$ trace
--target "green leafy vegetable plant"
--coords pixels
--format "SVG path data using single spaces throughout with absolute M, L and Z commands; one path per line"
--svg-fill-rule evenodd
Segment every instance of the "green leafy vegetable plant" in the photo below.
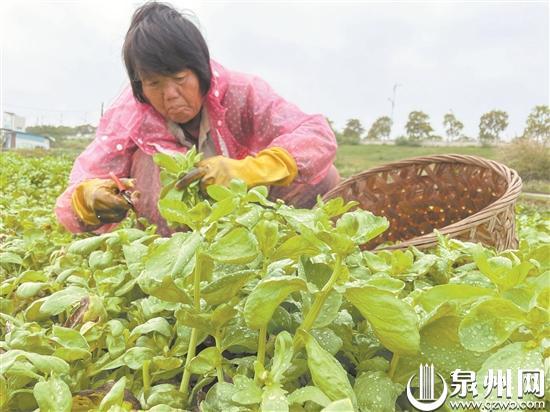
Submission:
M 389 222 L 340 199 L 319 202 L 310 210 L 297 209 L 269 199 L 267 187 L 248 188 L 240 181 L 232 181 L 229 187 L 210 186 L 205 197 L 195 183 L 180 192 L 174 185 L 200 158 L 191 150 L 187 155 L 156 155 L 164 188 L 158 205 L 161 213 L 177 231 L 169 238 L 158 237 L 154 225 L 137 230 L 133 216 L 115 231 L 104 235 L 71 237 L 58 226 L 49 208 L 64 185 L 70 159 L 41 162 L 50 172 L 36 172 L 37 165 L 14 154 L 2 155 L 9 169 L 0 177 L 10 201 L 0 199 L 3 232 L 0 256 L 0 408 L 8 410 L 80 410 L 119 411 L 137 409 L 156 411 L 200 410 L 205 411 L 387 411 L 411 409 L 403 395 L 406 383 L 422 363 L 432 363 L 446 378 L 455 369 L 478 371 L 478 380 L 487 369 L 499 367 L 541 369 L 548 354 L 550 291 L 549 230 L 547 218 L 539 213 L 519 215 L 521 241 L 519 250 L 498 253 L 482 246 L 441 237 L 434 250 L 364 251 L 359 247 L 386 230 Z M 8 176 L 15 177 L 16 185 L 7 186 Z M 36 196 L 37 187 L 46 194 Z

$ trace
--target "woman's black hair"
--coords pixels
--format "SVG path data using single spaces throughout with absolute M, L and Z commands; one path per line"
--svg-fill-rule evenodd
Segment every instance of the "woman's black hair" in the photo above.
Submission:
M 123 56 L 135 98 L 142 103 L 147 102 L 142 89 L 141 75 L 154 74 L 170 75 L 188 69 L 192 70 L 198 77 L 201 91 L 203 95 L 207 93 L 210 87 L 211 80 L 210 61 L 209 51 L 205 40 L 197 27 L 186 17 L 172 6 L 166 3 L 152 1 L 144 4 L 135 11 L 123 45 Z

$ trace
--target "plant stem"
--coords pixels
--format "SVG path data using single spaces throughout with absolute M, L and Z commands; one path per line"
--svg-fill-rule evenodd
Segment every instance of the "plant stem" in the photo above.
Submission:
M 262 364 L 260 365 L 264 366 L 265 359 L 266 345 L 266 338 L 267 326 L 264 326 L 260 328 L 259 332 L 258 351 L 257 356 L 257 360 Z
M 264 257 L 262 267 L 261 274 L 261 278 L 264 278 L 266 274 L 268 265 L 269 264 L 269 260 L 268 259 Z
M 394 375 L 399 361 L 399 356 L 397 353 L 393 353 L 393 355 L 390 364 L 390 368 L 388 374 L 390 378 L 393 378 Z
M 196 346 L 198 337 L 198 331 L 196 328 L 192 328 L 189 345 L 187 353 L 183 376 L 180 386 L 180 390 L 184 395 L 184 399 L 188 399 L 189 389 L 189 383 L 191 375 L 189 368 L 190 361 L 195 357 Z M 194 309 L 200 312 L 200 285 L 202 266 L 202 254 L 199 249 L 196 254 L 196 261 L 194 275 Z
M 197 252 L 196 259 L 194 278 L 194 309 L 201 311 L 200 310 L 200 284 L 202 268 L 202 252 Z
M 261 327 L 259 331 L 258 344 L 257 360 L 262 366 L 262 371 L 264 366 L 265 360 L 266 347 L 266 343 L 267 325 Z M 255 376 L 255 380 L 258 384 L 259 382 L 260 376 Z
M 150 378 L 149 374 L 150 360 L 145 360 L 143 363 L 142 371 L 143 387 L 143 391 L 144 395 L 149 393 L 150 387 Z
M 224 382 L 223 366 L 221 364 L 216 366 L 216 369 L 218 382 Z M 222 351 L 220 333 L 221 332 L 217 331 L 214 337 L 215 339 L 216 348 L 217 348 L 221 356 Z
M 333 272 L 330 278 L 319 293 L 317 295 L 311 307 L 299 328 L 306 331 L 310 330 L 318 316 L 329 294 L 337 280 L 340 274 L 342 259 L 341 255 L 337 255 Z M 294 338 L 294 349 L 301 347 L 301 340 Z
M 195 357 L 195 352 L 198 332 L 196 328 L 193 328 L 191 332 L 190 340 L 183 374 L 182 379 L 180 386 L 180 390 L 184 395 L 185 400 L 188 396 L 189 383 L 191 375 L 188 367 L 191 361 L 191 359 Z

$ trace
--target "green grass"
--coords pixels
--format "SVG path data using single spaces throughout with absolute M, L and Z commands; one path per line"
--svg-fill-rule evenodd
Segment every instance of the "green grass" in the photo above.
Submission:
M 417 147 L 386 145 L 341 145 L 338 149 L 337 156 L 335 164 L 342 177 L 346 178 L 373 167 L 387 163 L 413 157 L 440 154 L 452 154 L 475 155 L 494 160 L 501 161 L 498 147 L 478 147 L 474 146 L 462 147 Z M 523 192 L 550 193 L 550 182 L 543 180 L 523 181 Z M 518 202 L 525 206 L 547 211 L 550 206 L 550 202 L 543 199 L 533 199 L 522 196 Z
M 525 181 L 524 179 L 523 186 L 523 191 L 525 192 L 550 194 L 550 181 L 546 180 L 535 180 Z
M 336 166 L 342 177 L 347 177 L 375 166 L 412 157 L 440 154 L 453 154 L 474 155 L 484 157 L 490 159 L 496 159 L 498 148 L 490 147 L 477 147 L 473 146 L 463 147 L 417 147 L 386 145 L 343 145 L 338 148 L 336 162 Z

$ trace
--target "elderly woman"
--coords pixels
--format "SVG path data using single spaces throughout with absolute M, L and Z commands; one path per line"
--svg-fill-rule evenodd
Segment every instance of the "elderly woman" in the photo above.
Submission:
M 271 199 L 279 198 L 298 207 L 312 207 L 319 196 L 338 184 L 339 176 L 333 164 L 337 146 L 334 135 L 323 116 L 306 114 L 276 94 L 266 82 L 257 77 L 228 70 L 210 58 L 206 42 L 195 25 L 172 7 L 163 3 L 150 2 L 136 10 L 124 42 L 123 55 L 131 85 L 118 98 L 101 119 L 96 138 L 76 160 L 70 178 L 70 185 L 57 201 L 56 213 L 60 222 L 71 232 L 95 231 L 102 232 L 109 230 L 126 215 L 129 205 L 120 194 L 114 181 L 108 176 L 112 173 L 121 178 L 132 178 L 134 186 L 142 195 L 135 203 L 136 212 L 158 226 L 160 234 L 168 235 L 170 230 L 156 208 L 160 190 L 159 170 L 151 157 L 156 153 L 185 152 L 194 145 L 205 156 L 200 164 L 207 172 L 202 178 L 202 184 L 225 184 L 234 178 L 242 179 L 248 186 L 269 185 Z

